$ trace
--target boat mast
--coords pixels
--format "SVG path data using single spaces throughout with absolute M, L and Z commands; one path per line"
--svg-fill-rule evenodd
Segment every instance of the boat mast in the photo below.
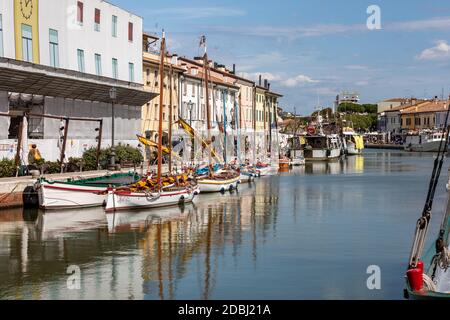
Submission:
M 211 168 L 212 162 L 212 149 L 211 128 L 211 121 L 209 101 L 209 89 L 208 68 L 208 61 L 207 50 L 206 39 L 203 35 L 202 41 L 204 42 L 204 47 L 205 51 L 204 56 L 204 71 L 205 93 L 206 104 L 207 126 L 207 137 L 209 145 L 208 148 L 208 163 Z M 211 169 L 210 167 L 209 173 L 210 177 L 212 174 Z
M 161 58 L 160 65 L 160 93 L 159 116 L 159 120 L 158 143 L 158 159 L 157 180 L 158 188 L 161 188 L 162 158 L 162 154 L 163 132 L 162 124 L 163 110 L 163 105 L 164 99 L 163 101 L 164 77 L 164 73 L 165 51 L 165 35 L 164 30 L 161 41 L 161 47 L 160 54 Z
M 253 90 L 253 102 L 252 100 L 253 108 L 253 165 L 256 165 L 256 86 L 254 83 Z
M 227 161 L 227 120 L 226 107 L 227 99 L 228 99 L 226 91 L 225 90 L 222 92 L 223 102 L 223 119 L 224 137 L 224 148 L 223 152 L 224 158 L 224 162 L 226 165 Z
M 173 91 L 173 71 L 172 64 L 170 61 L 169 82 L 170 89 L 169 108 L 169 117 L 168 130 L 169 152 L 170 150 L 169 157 L 169 162 L 168 167 L 169 173 L 172 173 L 172 125 L 173 111 L 172 107 Z

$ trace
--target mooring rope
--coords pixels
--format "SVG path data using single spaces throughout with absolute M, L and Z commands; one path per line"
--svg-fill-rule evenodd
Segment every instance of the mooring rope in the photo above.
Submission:
M 2 196 L 1 200 L 0 198 L 0 203 L 2 202 L 10 196 L 12 195 L 19 185 L 20 184 L 16 184 L 14 188 L 13 187 L 12 191 Z

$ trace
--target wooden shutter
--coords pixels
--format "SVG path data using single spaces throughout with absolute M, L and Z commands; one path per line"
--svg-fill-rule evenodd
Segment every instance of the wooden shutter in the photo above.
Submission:
M 133 23 L 131 22 L 129 22 L 128 29 L 128 35 L 129 41 L 133 41 Z
M 84 5 L 83 2 L 79 1 L 78 0 L 77 7 L 77 20 L 78 22 L 83 23 L 83 9 Z
M 96 24 L 100 24 L 100 9 L 95 9 L 95 22 Z

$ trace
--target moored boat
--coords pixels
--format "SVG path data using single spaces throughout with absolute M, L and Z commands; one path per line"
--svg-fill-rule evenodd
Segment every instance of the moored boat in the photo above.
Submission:
M 217 173 L 210 175 L 201 176 L 197 178 L 197 182 L 201 193 L 224 192 L 230 190 L 237 189 L 238 185 L 240 182 L 240 174 L 233 170 L 228 170 L 221 169 Z
M 431 299 L 450 299 L 450 248 L 449 241 L 450 219 L 450 195 L 447 191 L 447 207 L 437 237 L 432 246 L 426 254 L 422 256 L 423 249 L 432 217 L 432 210 L 435 193 L 438 184 L 442 166 L 448 149 L 449 137 L 449 131 L 448 129 L 440 143 L 437 156 L 435 160 L 426 200 L 422 213 L 416 224 L 415 234 L 407 269 L 405 277 L 406 281 L 405 297 L 409 299 L 416 299 L 420 300 Z M 450 111 L 448 110 L 445 123 L 448 123 Z
M 109 186 L 117 187 L 130 184 L 135 182 L 140 178 L 138 174 L 130 172 L 131 173 L 120 173 L 93 178 L 84 179 L 80 179 L 71 178 L 64 181 L 62 180 L 54 181 L 44 178 L 39 178 L 34 187 L 38 194 L 40 208 L 48 210 L 55 209 L 91 207 L 102 206 L 106 200 L 106 191 Z
M 364 149 L 364 142 L 363 137 L 355 133 L 353 129 L 349 128 L 344 128 L 343 131 L 343 140 L 345 147 L 345 153 L 348 155 L 361 155 Z
M 139 209 L 154 208 L 177 205 L 177 204 L 188 203 L 193 201 L 196 195 L 200 193 L 198 186 L 178 187 L 171 185 L 172 186 L 163 187 L 159 192 L 143 191 L 136 191 L 121 189 L 112 189 L 108 190 L 107 201 L 105 211 L 110 212 L 122 210 L 128 210 Z
M 304 154 L 305 161 L 325 161 L 336 160 L 340 158 L 341 154 L 341 146 L 338 135 L 319 135 L 315 136 L 304 136 L 305 141 Z

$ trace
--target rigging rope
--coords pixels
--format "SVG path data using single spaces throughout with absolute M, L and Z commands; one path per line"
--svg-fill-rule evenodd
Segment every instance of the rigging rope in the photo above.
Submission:
M 445 138 L 440 141 L 438 153 L 435 159 L 432 174 L 429 185 L 427 196 L 422 215 L 417 221 L 414 239 L 409 260 L 409 268 L 415 268 L 421 257 L 432 213 L 431 212 L 436 189 L 439 179 L 444 159 L 448 149 L 450 129 L 447 125 L 448 123 L 450 112 L 450 105 L 447 110 L 445 122 L 446 127 Z M 445 141 L 444 147 L 443 145 L 443 141 Z

